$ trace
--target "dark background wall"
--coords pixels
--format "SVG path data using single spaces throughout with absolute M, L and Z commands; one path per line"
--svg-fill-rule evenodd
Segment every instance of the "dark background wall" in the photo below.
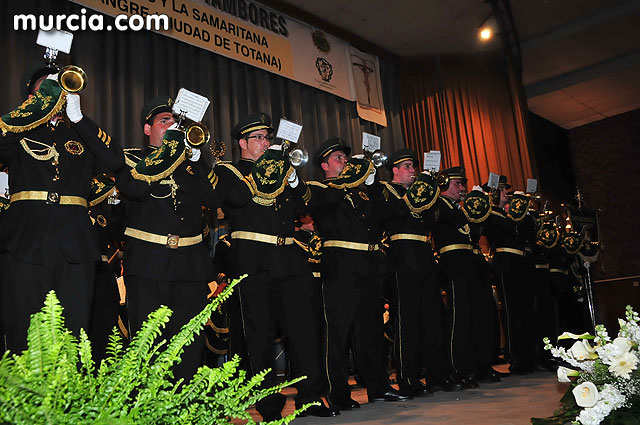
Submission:
M 569 130 L 566 130 L 534 114 L 529 114 L 530 145 L 533 150 L 539 172 L 539 182 L 544 200 L 550 200 L 553 211 L 559 211 L 561 202 L 575 204 L 576 186 L 580 188 L 588 208 L 599 210 L 602 250 L 600 258 L 591 269 L 595 301 L 597 323 L 604 323 L 612 334 L 618 329 L 617 318 L 624 317 L 625 305 L 631 305 L 640 308 L 640 225 L 638 221 L 640 209 L 640 109 Z
M 580 188 L 589 207 L 600 210 L 600 224 L 603 249 L 600 264 L 594 269 L 594 279 L 605 279 L 640 275 L 640 225 L 638 221 L 640 209 L 640 109 L 573 129 L 568 131 L 568 139 L 573 161 L 576 183 Z

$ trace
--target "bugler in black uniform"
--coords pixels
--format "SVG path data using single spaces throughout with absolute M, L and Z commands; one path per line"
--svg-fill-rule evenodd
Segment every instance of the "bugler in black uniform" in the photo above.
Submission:
M 5 323 L 12 323 L 5 330 L 8 349 L 16 353 L 26 348 L 26 335 L 30 315 L 41 309 L 47 292 L 54 289 L 64 308 L 67 326 L 77 334 L 80 328 L 88 329 L 94 277 L 94 263 L 100 259 L 98 245 L 87 211 L 91 179 L 97 170 L 115 170 L 123 166 L 121 156 L 111 138 L 90 119 L 82 116 L 78 95 L 66 95 L 54 80 L 45 79 L 39 87 L 31 81 L 30 89 L 39 89 L 17 109 L 3 116 L 0 124 L 3 134 L 0 144 L 0 162 L 8 166 L 10 171 L 11 206 L 4 215 L 0 236 L 2 298 L 2 312 Z M 56 115 L 66 106 L 69 118 L 62 119 Z
M 116 176 L 117 185 L 126 202 L 126 241 L 123 264 L 127 298 L 130 333 L 136 332 L 150 313 L 162 305 L 170 307 L 173 313 L 165 331 L 167 338 L 177 333 L 181 327 L 204 308 L 208 291 L 207 283 L 213 279 L 212 265 L 202 237 L 202 205 L 215 210 L 221 203 L 214 189 L 218 179 L 202 158 L 196 161 L 186 158 L 187 151 L 182 130 L 167 129 L 174 121 L 171 111 L 172 100 L 165 96 L 148 102 L 141 114 L 141 121 L 146 134 L 151 134 L 150 143 L 163 142 L 160 146 L 149 146 L 147 155 L 131 169 L 125 169 Z M 174 376 L 190 378 L 202 363 L 204 340 L 202 333 L 185 349 L 181 363 L 174 367 Z
M 239 142 L 244 156 L 235 164 L 220 163 L 215 169 L 220 179 L 219 188 L 224 201 L 224 211 L 229 223 L 235 275 L 248 275 L 237 288 L 241 307 L 241 325 L 231 320 L 231 332 L 244 332 L 251 374 L 271 368 L 262 385 L 271 386 L 276 384 L 274 350 L 275 330 L 279 314 L 283 315 L 284 328 L 293 378 L 306 374 L 308 378 L 296 384 L 298 392 L 295 398 L 296 407 L 312 401 L 320 401 L 322 381 L 320 371 L 319 305 L 314 305 L 312 293 L 319 290 L 312 277 L 311 271 L 304 255 L 293 243 L 294 223 L 309 196 L 306 185 L 295 177 L 287 159 L 277 150 L 265 150 L 269 145 L 268 134 L 272 132 L 270 117 L 264 113 L 243 118 L 234 128 L 233 135 Z M 279 419 L 285 403 L 285 395 L 275 393 L 257 403 L 256 408 L 265 420 Z M 318 416 L 332 416 L 338 413 L 322 405 L 310 408 L 306 413 Z M 252 186 L 255 196 L 244 194 L 233 188 L 239 185 Z M 264 184 L 270 177 L 277 177 L 274 185 Z
M 395 272 L 392 278 L 394 299 L 390 306 L 394 322 L 394 342 L 393 347 L 396 370 L 396 379 L 402 393 L 417 396 L 432 392 L 420 381 L 423 366 L 427 367 L 427 383 L 439 381 L 439 374 L 446 368 L 443 346 L 444 313 L 440 288 L 434 273 L 434 263 L 427 221 L 419 214 L 411 212 L 403 200 L 407 187 L 413 182 L 418 165 L 416 153 L 409 149 L 402 149 L 390 155 L 387 168 L 397 170 L 391 183 L 383 182 L 383 195 L 387 203 L 387 209 L 393 212 L 393 218 L 384 223 L 384 229 L 389 241 L 388 254 Z
M 383 360 L 383 341 L 382 300 L 378 267 L 381 259 L 378 244 L 381 234 L 382 213 L 384 205 L 380 186 L 374 191 L 360 185 L 374 168 L 371 162 L 364 159 L 345 164 L 350 148 L 339 138 L 327 140 L 321 147 L 316 157 L 317 163 L 335 160 L 332 154 L 341 155 L 339 161 L 344 168 L 337 179 L 331 176 L 323 181 L 309 183 L 312 192 L 310 203 L 315 224 L 323 240 L 322 261 L 323 296 L 326 322 L 325 355 L 329 403 L 342 410 L 359 407 L 358 403 L 351 399 L 348 381 L 349 367 L 347 356 L 349 338 L 353 333 L 356 367 L 367 389 L 369 401 L 395 401 L 408 399 L 389 386 Z

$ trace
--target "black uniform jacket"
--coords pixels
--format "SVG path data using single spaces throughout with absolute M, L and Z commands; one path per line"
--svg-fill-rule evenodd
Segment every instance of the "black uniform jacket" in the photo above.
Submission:
M 124 170 L 116 176 L 117 187 L 124 196 L 126 204 L 126 228 L 162 236 L 175 235 L 182 238 L 203 235 L 203 205 L 214 210 L 221 205 L 221 200 L 208 177 L 211 169 L 201 157 L 196 163 L 186 159 L 168 176 L 158 181 L 149 183 L 133 179 L 129 169 Z M 124 263 L 124 273 L 150 279 L 169 281 L 210 281 L 213 277 L 212 263 L 207 250 L 203 242 L 188 246 L 170 248 L 162 244 L 150 242 L 133 237 L 128 237 L 125 242 Z
M 465 275 L 469 273 L 475 273 L 473 266 L 473 254 L 471 249 L 453 249 L 448 251 L 442 252 L 443 248 L 459 246 L 467 246 L 471 248 L 470 226 L 467 217 L 454 201 L 447 197 L 441 195 L 437 200 L 433 207 L 425 212 L 432 222 L 432 234 L 436 248 L 440 253 L 440 257 L 439 264 L 447 276 L 452 277 Z
M 59 121 L 55 127 L 46 123 L 24 133 L 9 133 L 0 140 L 0 162 L 9 166 L 9 181 L 11 193 L 34 191 L 51 193 L 54 197 L 75 196 L 86 200 L 89 196 L 92 176 L 98 171 L 114 171 L 125 166 L 120 149 L 90 118 L 85 117 L 75 124 Z M 3 224 L 0 230 L 0 251 L 8 251 L 18 260 L 34 264 L 42 264 L 47 254 L 47 250 L 60 249 L 69 263 L 82 263 L 98 261 L 100 257 L 97 241 L 85 206 L 75 205 L 65 205 L 38 200 L 14 201 L 3 218 Z M 48 228 L 55 232 L 59 247 L 43 246 L 42 239 Z M 54 153 L 58 153 L 56 165 Z
M 332 179 L 326 179 L 321 182 L 308 182 L 311 193 L 309 204 L 316 227 L 324 243 L 333 240 L 366 244 L 373 246 L 380 243 L 382 222 L 390 216 L 389 211 L 385 204 L 380 183 L 376 182 L 370 186 L 361 185 L 354 188 L 344 189 L 337 189 L 327 185 Z M 331 249 L 323 247 L 323 277 L 328 279 L 346 272 L 361 276 L 378 275 L 378 269 L 382 260 L 379 251 L 365 251 L 345 249 Z
M 422 215 L 411 212 L 402 199 L 406 191 L 402 184 L 392 182 L 383 184 L 383 195 L 388 203 L 387 210 L 394 213 L 384 224 L 384 230 L 389 239 L 389 255 L 395 267 L 403 267 L 412 270 L 422 270 L 431 263 L 432 253 L 430 243 L 401 238 L 393 241 L 393 236 L 412 235 L 427 237 L 429 231 L 427 221 Z
M 278 237 L 283 241 L 294 236 L 294 221 L 304 209 L 303 197 L 307 190 L 307 186 L 301 180 L 295 190 L 287 186 L 274 200 L 255 197 L 245 189 L 249 188 L 243 178 L 251 173 L 255 162 L 247 159 L 240 159 L 237 164 L 222 163 L 215 167 L 219 179 L 218 188 L 224 203 L 223 209 L 228 220 L 231 237 L 232 256 L 234 260 L 234 274 L 255 274 L 266 271 L 274 278 L 305 274 L 312 275 L 304 254 L 293 243 L 279 245 L 233 237 L 234 232 L 256 233 Z

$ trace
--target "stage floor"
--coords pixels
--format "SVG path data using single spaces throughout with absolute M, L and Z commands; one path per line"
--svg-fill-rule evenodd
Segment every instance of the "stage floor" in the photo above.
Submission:
M 436 392 L 433 396 L 418 398 L 405 402 L 367 403 L 366 389 L 358 387 L 353 388 L 352 397 L 362 405 L 360 409 L 345 411 L 333 418 L 321 418 L 313 417 L 297 418 L 293 423 L 297 425 L 325 425 L 348 424 L 368 425 L 389 424 L 418 425 L 438 424 L 457 425 L 523 425 L 530 424 L 530 417 L 545 417 L 551 415 L 559 406 L 559 401 L 566 390 L 566 384 L 558 384 L 556 374 L 551 372 L 537 372 L 526 375 L 513 375 L 504 379 L 498 383 L 481 383 L 478 388 L 459 392 Z M 293 411 L 293 395 L 296 390 L 286 389 L 288 400 L 283 413 L 287 414 Z M 252 415 L 257 421 L 261 419 L 253 410 Z M 501 370 L 505 365 L 495 368 Z

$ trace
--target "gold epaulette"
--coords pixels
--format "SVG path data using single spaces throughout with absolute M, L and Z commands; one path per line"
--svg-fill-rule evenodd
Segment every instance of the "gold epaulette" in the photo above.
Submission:
M 393 186 L 391 183 L 384 181 L 380 181 L 381 184 L 393 195 L 398 199 L 402 199 L 402 197 Z
M 328 188 L 329 186 L 325 184 L 318 181 L 309 181 L 305 183 L 307 184 L 307 185 L 319 187 L 324 188 Z

